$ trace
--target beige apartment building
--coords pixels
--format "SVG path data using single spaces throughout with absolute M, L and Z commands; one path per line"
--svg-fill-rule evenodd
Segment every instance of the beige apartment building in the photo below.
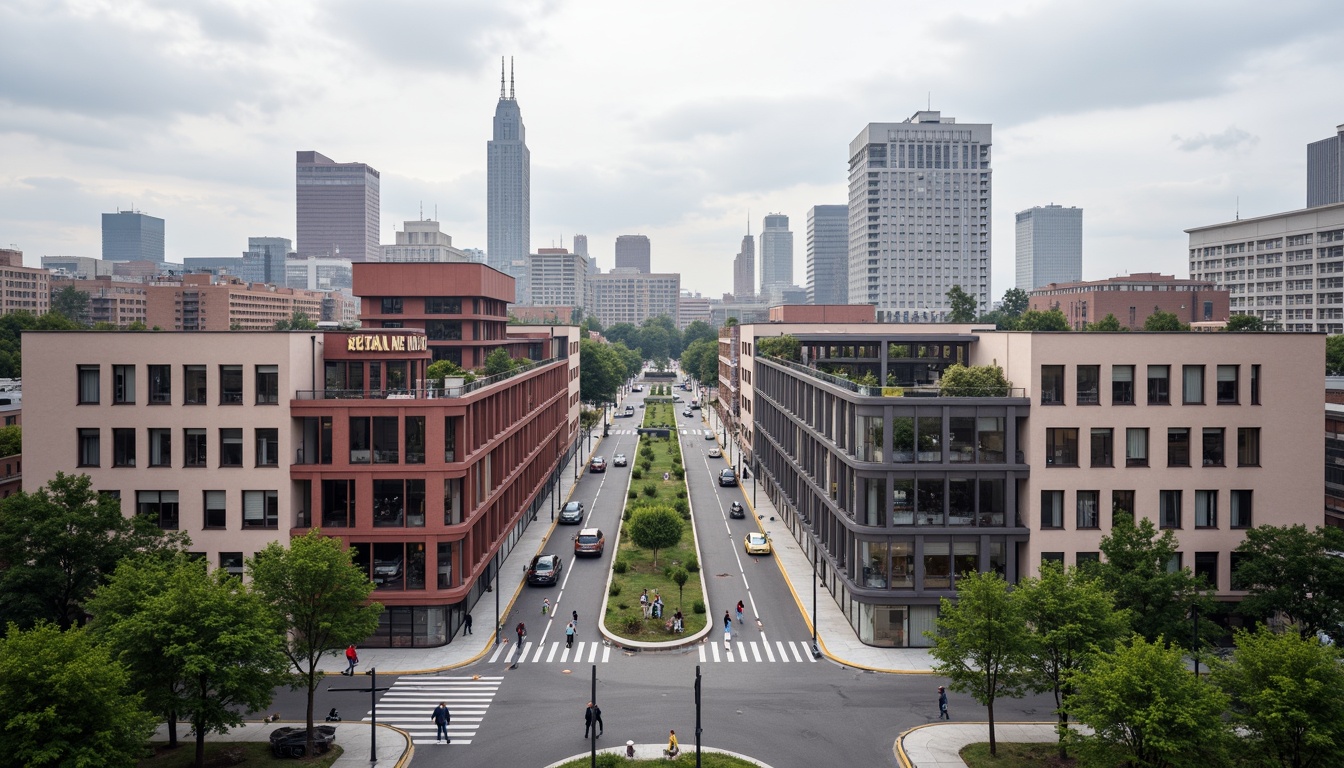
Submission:
M 38 315 L 48 313 L 50 305 L 50 271 L 43 268 L 24 268 L 22 251 L 11 249 L 0 249 L 0 315 L 9 314 L 16 312 L 27 312 Z
M 51 291 L 55 293 L 71 287 L 88 295 L 89 299 L 87 320 L 90 324 L 107 323 L 123 328 L 135 322 L 147 323 L 148 313 L 148 294 L 144 283 L 114 279 L 109 275 L 86 279 L 56 278 L 51 279 Z
M 587 315 L 596 317 L 605 328 L 618 323 L 630 323 L 638 326 L 649 318 L 666 315 L 675 323 L 679 323 L 680 274 L 674 273 L 641 273 L 628 270 L 587 276 L 585 311 Z
M 164 330 L 198 331 L 265 330 L 273 328 L 278 321 L 290 319 L 295 312 L 302 312 L 314 320 L 322 318 L 325 293 L 256 283 L 246 283 L 234 278 L 192 273 L 172 283 L 154 282 L 146 286 L 149 304 L 146 323 Z

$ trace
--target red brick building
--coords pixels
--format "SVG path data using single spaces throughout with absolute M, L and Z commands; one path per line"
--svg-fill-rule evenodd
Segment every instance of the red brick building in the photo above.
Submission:
M 1184 323 L 1227 321 L 1229 314 L 1229 291 L 1217 289 L 1212 281 L 1180 279 L 1173 276 L 1154 273 L 1136 273 L 1102 280 L 1062 284 L 1053 283 L 1028 292 L 1030 309 L 1044 311 L 1059 308 L 1065 315 L 1072 330 L 1082 330 L 1086 324 L 1100 321 L 1110 314 L 1116 317 L 1122 327 L 1132 330 L 1141 330 L 1147 317 L 1158 311 L 1174 313 Z

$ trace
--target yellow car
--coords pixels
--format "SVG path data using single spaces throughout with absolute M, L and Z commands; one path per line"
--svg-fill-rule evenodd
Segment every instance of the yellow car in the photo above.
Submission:
M 772 553 L 771 545 L 767 535 L 759 532 L 747 533 L 744 540 L 745 550 L 748 555 L 756 555 L 754 554 L 768 555 Z

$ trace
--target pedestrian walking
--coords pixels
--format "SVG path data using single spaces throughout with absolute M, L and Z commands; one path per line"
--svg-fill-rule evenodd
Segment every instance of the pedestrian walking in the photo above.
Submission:
M 950 716 L 948 712 L 948 699 L 944 686 L 938 686 L 938 694 L 939 719 L 943 719 L 950 720 Z
M 731 624 L 725 626 L 724 635 L 724 645 L 725 651 L 731 650 L 731 638 L 732 634 L 731 629 Z
M 732 621 L 729 611 L 725 610 L 724 623 L 725 631 L 730 630 Z
M 542 611 L 542 615 L 544 616 L 549 614 L 551 608 L 549 598 L 544 598 L 543 601 Z
M 744 605 L 743 601 L 739 600 L 736 607 L 737 617 L 738 623 L 740 624 L 744 623 Z
M 465 627 L 465 634 L 469 635 L 472 634 L 472 629 L 473 621 L 472 617 L 470 613 L 465 615 L 464 625 Z
M 572 622 L 576 630 L 578 625 L 579 620 L 577 610 L 573 610 L 572 613 Z
M 521 660 L 523 651 L 522 649 L 526 639 L 526 628 L 524 623 L 520 621 L 515 628 L 518 640 L 517 641 L 518 653 L 510 667 L 516 667 L 519 660 Z
M 436 743 L 452 743 L 447 733 L 447 727 L 451 720 L 451 713 L 445 702 L 441 701 L 437 707 L 433 710 L 431 718 L 437 727 Z
M 668 747 L 663 750 L 663 755 L 670 758 L 675 757 L 679 754 L 679 745 L 675 734 L 675 730 L 670 730 Z
M 593 702 L 589 701 L 586 705 L 584 718 L 585 726 L 584 737 L 585 739 L 590 738 L 590 731 L 595 731 L 594 722 L 594 707 Z
M 571 621 L 566 628 L 566 648 L 572 648 L 575 632 L 574 624 Z
M 358 658 L 355 644 L 350 644 L 344 653 L 348 663 L 348 668 L 341 673 L 348 676 L 353 676 L 355 667 L 358 663 Z

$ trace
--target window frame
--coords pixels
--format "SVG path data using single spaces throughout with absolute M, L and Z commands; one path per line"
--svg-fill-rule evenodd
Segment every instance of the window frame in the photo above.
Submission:
M 220 530 L 227 529 L 227 492 L 223 490 L 204 490 L 202 497 L 202 527 L 206 530 Z M 212 506 L 212 499 L 217 499 L 218 507 Z
M 1147 398 L 1146 403 L 1150 406 L 1171 404 L 1170 381 L 1170 365 L 1148 364 L 1147 369 Z M 1164 375 L 1158 376 L 1153 375 L 1159 372 Z
M 172 399 L 171 372 L 172 366 L 168 364 L 148 364 L 147 369 L 148 405 L 171 405 Z
M 1075 370 L 1075 395 L 1077 405 L 1100 405 L 1100 393 L 1101 365 L 1076 365 Z M 1085 391 L 1085 371 L 1090 372 L 1091 391 Z
M 183 364 L 183 381 L 184 405 L 208 405 L 208 367 L 203 364 Z M 195 379 L 199 379 L 199 385 L 196 386 Z
M 1091 427 L 1089 435 L 1089 449 L 1090 455 L 1089 459 L 1091 468 L 1114 468 L 1114 428 L 1108 427 Z M 1103 451 L 1098 451 L 1098 436 L 1103 438 L 1104 447 Z
M 1135 385 L 1136 373 L 1136 365 L 1130 364 L 1128 365 L 1111 365 L 1112 390 L 1111 399 L 1112 405 L 1137 405 Z M 1127 370 L 1129 375 L 1128 381 L 1117 379 L 1117 373 Z M 1128 399 L 1120 399 L 1117 395 L 1128 389 Z
M 1191 429 L 1187 427 L 1167 427 L 1167 467 L 1190 467 L 1191 441 Z M 1184 433 L 1184 444 L 1182 449 L 1180 441 L 1173 439 Z M 1181 452 L 1183 449 L 1183 462 Z
M 1049 365 L 1041 364 L 1041 406 L 1066 406 L 1065 365 Z
M 243 466 L 244 461 L 243 438 L 243 429 L 239 427 L 221 427 L 219 431 L 219 468 L 238 468 Z M 230 455 L 230 448 L 236 446 L 236 458 Z
M 256 467 L 279 467 L 279 429 L 271 427 L 256 427 L 254 431 L 254 462 Z M 269 461 L 264 460 L 269 456 Z
M 219 364 L 220 396 L 219 405 L 243 405 L 244 397 L 243 364 Z M 236 391 L 230 387 L 236 378 Z
M 1046 439 L 1045 443 L 1047 467 L 1078 467 L 1078 435 L 1079 429 L 1075 427 L 1051 427 L 1046 429 Z
M 1229 527 L 1235 530 L 1254 528 L 1253 508 L 1254 500 L 1254 489 L 1230 489 L 1229 494 Z
M 184 435 L 183 440 L 184 468 L 208 468 L 208 428 L 183 428 Z M 194 462 L 192 456 L 197 457 Z
M 1076 510 L 1075 526 L 1077 530 L 1095 530 L 1100 529 L 1100 490 L 1077 490 L 1075 494 Z M 1090 499 L 1090 512 L 1085 509 Z
M 1182 366 L 1182 394 L 1181 401 L 1182 405 L 1205 405 L 1205 366 L 1196 364 Z
M 101 385 L 100 366 L 95 364 L 79 364 L 77 368 L 77 405 L 100 405 L 100 395 Z
M 1215 370 L 1215 402 L 1219 405 L 1239 405 L 1239 388 L 1240 366 L 1236 364 L 1218 364 Z M 1230 368 L 1231 378 L 1225 380 L 1224 375 Z
M 1182 530 L 1182 511 L 1183 495 L 1181 490 L 1159 490 L 1159 503 L 1158 526 L 1159 530 Z
M 254 366 L 255 392 L 255 405 L 279 405 L 279 365 L 265 365 L 259 364 Z
M 132 364 L 112 364 L 113 382 L 113 397 L 112 404 L 117 405 L 134 405 L 136 401 L 136 366 Z
M 1237 427 L 1237 467 L 1261 467 L 1260 459 L 1261 455 L 1261 427 Z
M 147 431 L 147 443 L 149 450 L 147 461 L 147 466 L 152 468 L 172 466 L 172 428 L 159 428 L 149 427 Z M 166 451 L 162 450 L 161 441 L 166 436 L 167 442 Z M 160 461 L 155 460 L 156 455 L 162 457 Z
M 1142 467 L 1148 467 L 1150 459 L 1150 450 L 1149 429 L 1145 427 L 1126 427 L 1126 450 L 1125 459 L 1127 468 Z M 1141 447 L 1143 455 L 1138 455 L 1131 450 L 1136 447 Z M 1141 437 L 1141 444 L 1135 441 L 1135 437 Z
M 1218 528 L 1218 491 L 1211 489 L 1200 489 L 1195 491 L 1195 499 L 1194 525 L 1195 529 L 1202 529 L 1209 530 Z
M 1040 517 L 1040 530 L 1060 530 L 1064 528 L 1063 516 L 1064 490 L 1041 490 Z M 1047 519 L 1047 510 L 1050 515 Z
M 77 428 L 77 467 L 101 467 L 101 428 Z
M 1201 451 L 1202 467 L 1226 467 L 1226 429 L 1222 427 L 1203 427 L 1201 434 Z M 1211 437 L 1216 438 L 1217 455 L 1211 456 Z
M 117 468 L 134 468 L 136 464 L 136 428 L 113 427 L 112 431 L 113 443 L 113 458 L 112 467 Z
M 243 500 L 242 515 L 242 529 L 247 530 L 273 530 L 278 529 L 278 490 L 243 490 L 242 495 Z

